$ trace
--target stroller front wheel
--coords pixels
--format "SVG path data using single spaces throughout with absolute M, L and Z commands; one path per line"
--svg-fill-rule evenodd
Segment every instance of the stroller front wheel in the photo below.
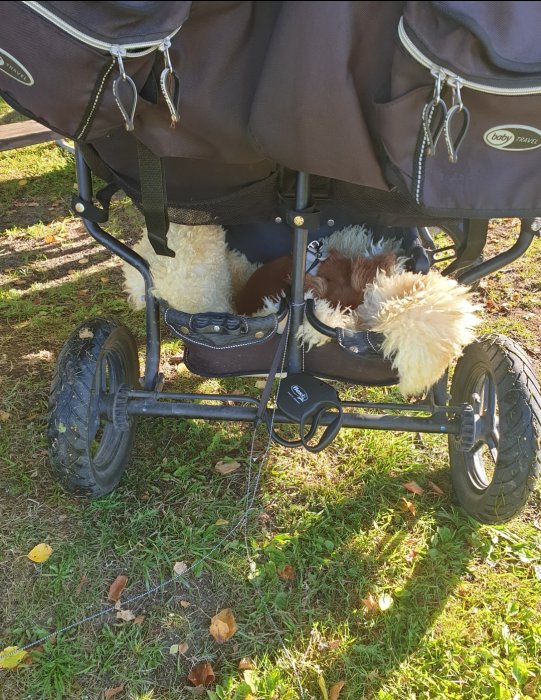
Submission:
M 467 403 L 473 405 L 475 417 L 475 437 L 473 448 L 462 452 L 455 436 L 449 435 L 449 448 L 452 484 L 457 500 L 468 514 L 483 523 L 500 523 L 510 520 L 522 510 L 540 472 L 541 460 L 541 391 L 530 361 L 520 346 L 503 335 L 486 338 L 467 346 L 455 369 L 451 389 L 452 405 Z
M 66 341 L 59 355 L 49 398 L 48 419 L 49 456 L 53 472 L 65 490 L 76 495 L 95 498 L 110 492 L 118 483 L 131 454 L 136 424 L 131 419 L 127 426 L 119 427 L 103 412 L 104 403 L 112 399 L 123 385 L 136 386 L 139 376 L 139 364 L 135 339 L 127 327 L 112 319 L 94 318 L 78 326 Z

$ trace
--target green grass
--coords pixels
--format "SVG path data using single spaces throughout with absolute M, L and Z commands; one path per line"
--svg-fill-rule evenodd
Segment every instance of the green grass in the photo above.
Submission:
M 449 499 L 446 443 L 444 438 L 345 430 L 320 456 L 274 447 L 264 471 L 255 514 L 247 531 L 255 569 L 250 569 L 240 531 L 184 579 L 131 606 L 135 613 L 145 616 L 141 624 L 117 621 L 111 613 L 58 636 L 31 654 L 31 662 L 11 672 L 0 671 L 0 696 L 17 700 L 101 699 L 105 689 L 126 684 L 121 698 L 163 700 L 192 697 L 186 675 L 197 661 L 210 660 L 217 676 L 208 698 L 285 700 L 299 698 L 299 680 L 307 698 L 325 698 L 322 688 L 344 679 L 343 700 L 501 699 L 541 697 L 541 538 L 537 497 L 523 516 L 505 527 L 481 527 L 467 517 Z M 46 404 L 54 361 L 66 337 L 77 323 L 95 314 L 116 314 L 131 326 L 143 348 L 143 316 L 129 310 L 122 293 L 119 269 L 84 233 L 67 208 L 73 184 L 73 159 L 51 144 L 4 154 L 0 164 L 0 410 L 9 416 L 0 423 L 0 646 L 23 645 L 106 606 L 107 588 L 119 573 L 130 578 L 124 599 L 170 578 L 176 560 L 194 564 L 209 553 L 243 513 L 250 431 L 247 427 L 195 421 L 140 420 L 133 460 L 116 492 L 92 504 L 66 496 L 56 485 L 48 468 L 45 429 Z M 529 310 L 539 303 L 538 271 L 541 255 L 538 245 L 514 265 L 513 287 L 504 273 L 488 284 L 483 297 L 510 304 L 510 312 L 486 314 L 486 328 L 506 331 L 534 350 L 540 334 L 524 323 L 518 311 L 527 296 Z M 179 342 L 164 338 L 164 367 L 168 390 L 254 390 L 254 379 L 218 381 L 193 377 L 168 360 L 179 353 Z M 221 646 L 207 633 L 211 616 L 226 606 L 232 608 L 238 624 L 237 635 Z M 112 231 L 131 240 L 142 222 L 123 199 L 115 202 Z M 437 483 L 447 495 L 407 496 L 415 503 L 416 515 L 401 509 L 404 482 Z M 46 563 L 34 566 L 25 556 L 37 542 L 48 542 L 55 551 Z M 394 604 L 385 612 L 367 613 L 362 601 L 369 596 L 391 595 Z M 212 466 L 226 457 L 240 461 L 243 467 L 227 478 L 217 474 Z M 169 655 L 171 644 L 187 642 L 186 658 Z M 255 662 L 253 672 L 238 671 L 238 661 L 247 655 Z M 295 580 L 284 580 L 278 573 L 286 563 L 294 568 Z M 350 395 L 381 397 L 382 391 L 347 390 Z

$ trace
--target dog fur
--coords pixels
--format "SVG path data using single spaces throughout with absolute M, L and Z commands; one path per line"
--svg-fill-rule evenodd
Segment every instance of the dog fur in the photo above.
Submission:
M 322 282 L 308 283 L 305 297 L 314 299 L 315 314 L 327 325 L 355 330 L 366 329 L 383 333 L 383 352 L 398 372 L 401 392 L 406 395 L 421 394 L 440 378 L 447 367 L 474 338 L 474 330 L 480 321 L 475 315 L 479 307 L 473 303 L 468 289 L 434 271 L 422 276 L 404 271 L 406 259 L 400 256 L 400 241 L 384 238 L 375 242 L 366 226 L 352 226 L 335 233 L 322 242 L 329 261 L 325 274 L 325 261 L 319 264 L 318 276 L 328 283 L 325 291 Z M 259 266 L 250 262 L 241 253 L 228 249 L 222 226 L 202 226 L 194 227 L 172 224 L 166 240 L 177 256 L 173 258 L 156 255 L 145 233 L 134 249 L 149 262 L 155 295 L 173 307 L 191 313 L 208 311 L 237 312 L 233 301 Z M 139 309 L 144 308 L 144 283 L 140 273 L 123 262 L 126 289 L 131 304 Z M 308 349 L 331 340 L 305 322 L 296 336 Z M 280 293 L 264 298 L 254 315 L 266 315 L 278 310 Z M 356 258 L 375 258 L 363 270 L 364 278 L 352 281 Z M 339 295 L 345 279 L 350 292 L 356 285 L 359 296 L 343 301 Z M 322 297 L 329 295 L 329 281 L 336 287 L 337 293 L 331 300 Z
M 404 395 L 415 395 L 423 393 L 441 377 L 451 362 L 461 355 L 464 347 L 474 340 L 474 330 L 481 321 L 475 314 L 481 308 L 473 303 L 469 289 L 433 270 L 426 275 L 417 275 L 408 271 L 395 276 L 378 273 L 373 283 L 366 288 L 364 304 L 358 310 L 359 326 L 383 334 L 384 338 L 382 350 L 399 374 L 399 388 Z
M 216 225 L 190 227 L 171 223 L 167 236 L 168 246 L 176 253 L 175 257 L 158 256 L 155 252 L 144 230 L 142 239 L 132 248 L 149 262 L 155 296 L 174 308 L 193 313 L 209 311 L 224 312 L 235 312 L 232 301 L 236 291 L 240 289 L 258 266 L 248 261 L 245 256 L 227 247 L 224 228 Z M 130 265 L 122 263 L 125 282 L 124 287 L 130 302 L 135 309 L 144 309 L 144 282 L 142 276 Z

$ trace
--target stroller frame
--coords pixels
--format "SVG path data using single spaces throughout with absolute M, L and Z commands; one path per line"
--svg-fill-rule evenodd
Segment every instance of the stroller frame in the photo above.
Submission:
M 271 370 L 262 399 L 247 395 L 174 393 L 163 391 L 163 376 L 159 373 L 161 347 L 160 328 L 160 303 L 152 291 L 152 279 L 148 262 L 131 248 L 108 233 L 76 207 L 87 231 L 97 242 L 137 270 L 143 276 L 145 286 L 146 330 L 146 350 L 144 374 L 140 380 L 141 388 L 117 381 L 108 386 L 103 378 L 96 383 L 98 395 L 92 403 L 90 424 L 97 426 L 100 421 L 106 421 L 114 433 L 121 435 L 133 429 L 133 419 L 137 416 L 169 417 L 244 422 L 256 425 L 263 419 L 272 433 L 272 424 L 300 425 L 278 407 L 267 408 L 273 376 L 278 369 Z M 343 401 L 342 427 L 444 434 L 452 437 L 455 451 L 467 453 L 476 443 L 488 440 L 488 431 L 494 428 L 495 415 L 486 417 L 472 399 L 452 405 L 448 391 L 448 371 L 421 400 L 415 403 Z M 293 263 L 291 293 L 283 318 L 289 309 L 289 331 L 282 365 L 286 375 L 303 372 L 302 349 L 296 339 L 296 332 L 305 318 L 323 334 L 336 337 L 336 330 L 325 325 L 314 314 L 312 304 L 304 300 L 304 283 L 307 243 L 313 209 L 310 205 L 310 175 L 300 172 L 297 176 L 294 206 L 287 217 L 292 229 L 292 249 Z M 517 241 L 507 250 L 488 260 L 480 262 L 487 235 L 488 223 L 487 219 L 466 221 L 463 227 L 448 225 L 447 230 L 453 240 L 454 259 L 444 274 L 453 274 L 459 282 L 469 285 L 513 262 L 526 251 L 538 233 L 533 219 L 523 219 Z M 91 170 L 80 151 L 76 149 L 76 172 L 80 202 L 93 202 Z M 433 263 L 437 251 L 428 229 L 418 228 L 420 235 Z M 337 416 L 327 410 L 318 417 L 318 426 L 329 426 Z M 102 494 L 87 491 L 86 495 L 94 496 Z M 229 318 L 240 318 L 227 313 Z
M 260 401 L 253 397 L 236 395 L 188 394 L 162 392 L 163 378 L 159 372 L 161 348 L 160 317 L 160 304 L 152 293 L 152 279 L 147 261 L 129 247 L 105 231 L 96 223 L 82 217 L 85 228 L 92 237 L 111 252 L 138 270 L 144 278 L 147 338 L 143 390 L 129 390 L 125 393 L 128 416 L 139 415 L 161 417 L 196 418 L 220 421 L 256 422 L 256 408 L 222 405 L 217 406 L 199 405 L 196 401 L 229 401 L 238 404 L 249 403 L 256 407 Z M 386 411 L 421 412 L 430 411 L 432 415 L 426 418 L 383 414 L 377 415 L 345 413 L 343 427 L 461 435 L 465 414 L 471 411 L 469 406 L 446 406 L 448 378 L 445 374 L 432 389 L 426 403 L 414 404 L 359 402 L 345 402 L 343 407 Z M 302 213 L 308 206 L 310 195 L 309 174 L 298 173 L 294 223 L 292 249 L 293 262 L 290 307 L 291 318 L 285 365 L 288 373 L 300 372 L 302 365 L 302 350 L 295 337 L 305 312 L 304 283 L 308 229 L 303 227 Z M 464 234 L 452 271 L 468 268 L 457 277 L 460 283 L 470 285 L 511 263 L 526 252 L 537 234 L 531 227 L 531 220 L 523 220 L 518 239 L 510 249 L 484 262 L 475 264 L 486 240 L 487 220 L 475 220 Z M 76 151 L 76 171 L 80 198 L 90 202 L 93 198 L 91 172 L 81 153 Z M 316 318 L 310 305 L 305 309 L 309 319 L 321 332 L 334 337 L 335 332 Z M 274 413 L 274 422 L 282 424 L 293 424 L 280 410 Z M 112 402 L 101 402 L 102 411 L 112 420 Z M 328 425 L 330 417 L 323 416 L 320 425 Z

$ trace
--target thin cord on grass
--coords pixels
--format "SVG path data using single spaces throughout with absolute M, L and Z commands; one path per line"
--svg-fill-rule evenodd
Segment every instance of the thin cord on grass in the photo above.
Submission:
M 179 581 L 198 566 L 211 558 L 214 553 L 219 549 L 243 526 L 245 547 L 249 566 L 253 567 L 255 563 L 250 553 L 248 542 L 247 523 L 255 501 L 261 479 L 263 466 L 266 462 L 272 443 L 272 433 L 277 405 L 275 400 L 270 423 L 267 441 L 252 488 L 252 465 L 254 461 L 255 442 L 259 425 L 255 425 L 253 430 L 248 464 L 246 495 L 246 509 L 238 521 L 210 551 L 190 566 L 181 576 L 177 575 L 171 577 L 142 593 L 131 597 L 121 602 L 124 607 L 154 594 L 164 589 L 174 581 Z M 30 649 L 64 633 L 96 619 L 118 610 L 117 606 L 113 605 L 71 623 L 8 653 L 0 655 L 0 662 Z M 254 587 L 265 609 L 266 616 L 273 628 L 279 640 L 281 646 L 293 670 L 300 693 L 301 698 L 305 697 L 299 673 L 294 659 L 286 646 L 280 631 L 274 620 L 261 591 L 254 580 Z M 284 371 L 287 345 L 289 338 L 290 323 L 289 318 L 285 331 L 287 336 L 278 379 L 277 393 L 280 387 L 281 379 Z

